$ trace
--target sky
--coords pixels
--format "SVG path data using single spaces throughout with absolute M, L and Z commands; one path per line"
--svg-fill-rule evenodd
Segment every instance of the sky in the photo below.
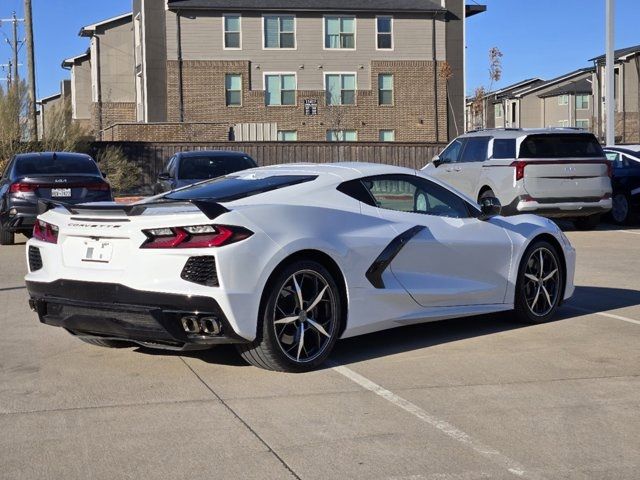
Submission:
M 499 88 L 530 77 L 551 78 L 581 67 L 590 66 L 589 59 L 605 52 L 605 0 L 477 0 L 488 7 L 486 12 L 468 19 L 467 30 L 467 93 L 471 94 L 477 86 L 490 87 L 488 50 L 496 46 L 503 52 L 503 78 L 492 87 Z M 83 53 L 88 47 L 88 39 L 77 36 L 81 27 L 131 10 L 131 0 L 32 0 L 34 21 L 37 83 L 37 97 L 41 98 L 58 92 L 60 81 L 69 76 L 60 66 L 62 60 Z M 616 0 L 616 48 L 640 44 L 640 0 Z M 9 18 L 13 10 L 23 17 L 23 0 L 0 0 L 0 18 Z M 11 26 L 5 23 L 0 29 L 0 65 L 8 62 L 12 52 L 1 34 L 11 35 Z M 26 64 L 23 47 L 21 61 Z M 0 78 L 7 76 L 0 70 Z
M 500 82 L 494 84 L 493 89 L 503 87 L 528 78 L 537 77 L 549 79 L 580 68 L 592 66 L 590 59 L 605 53 L 605 0 L 486 0 L 476 2 L 487 5 L 487 12 L 467 19 L 467 94 L 471 95 L 476 87 L 483 86 L 487 89 L 490 85 L 488 52 L 491 47 L 498 47 L 502 53 L 503 76 Z M 640 44 L 640 0 L 616 0 L 615 11 L 616 20 L 615 37 L 615 48 L 621 48 Z M 477 3 L 470 0 L 466 3 Z

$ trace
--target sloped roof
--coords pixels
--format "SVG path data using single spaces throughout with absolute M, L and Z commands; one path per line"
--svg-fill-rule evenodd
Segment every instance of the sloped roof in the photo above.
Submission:
M 513 92 L 513 96 L 519 98 L 525 95 L 533 93 L 540 90 L 571 79 L 578 76 L 593 72 L 594 70 L 592 66 L 588 68 L 582 68 L 559 76 L 554 78 L 532 86 Z
M 570 94 L 592 94 L 592 84 L 587 77 L 581 79 L 561 86 L 539 95 L 540 98 L 543 98 L 556 96 Z
M 640 53 L 640 45 L 632 46 L 620 49 L 614 51 L 614 57 L 616 61 L 622 58 L 636 53 Z M 595 61 L 598 63 L 603 63 L 606 59 L 606 54 L 593 58 L 588 61 Z
M 443 12 L 447 11 L 439 3 L 432 0 L 354 0 L 348 1 L 338 0 L 208 0 L 168 0 L 168 9 L 173 10 L 189 9 L 193 10 L 202 9 L 234 11 L 343 11 L 356 12 L 360 11 L 395 12 Z
M 62 68 L 68 68 L 85 61 L 90 59 L 90 52 L 89 50 L 83 54 L 68 58 L 63 60 L 62 64 Z
M 124 14 L 107 19 L 99 22 L 82 27 L 78 35 L 86 37 L 91 36 L 98 30 L 107 28 L 113 25 L 128 21 L 133 21 L 133 14 L 130 12 Z

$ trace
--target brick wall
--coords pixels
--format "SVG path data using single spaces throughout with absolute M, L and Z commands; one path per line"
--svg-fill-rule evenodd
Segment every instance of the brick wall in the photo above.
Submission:
M 229 135 L 229 126 L 225 123 L 220 124 L 212 123 L 153 123 L 149 124 L 137 123 L 119 123 L 106 128 L 103 132 L 102 141 L 121 142 L 129 141 L 142 142 L 215 142 L 227 140 Z
M 102 104 L 92 103 L 92 118 L 91 122 L 93 127 L 94 132 L 100 132 L 112 125 L 119 123 L 127 123 L 137 121 L 136 104 L 133 102 L 103 102 Z M 96 133 L 96 136 L 100 136 L 100 133 Z
M 438 78 L 437 106 L 439 121 L 436 130 L 436 102 L 434 92 L 434 63 L 430 61 L 371 61 L 371 84 L 375 90 L 361 90 L 357 92 L 357 106 L 326 106 L 324 91 L 298 91 L 296 106 L 265 106 L 265 91 L 250 91 L 251 62 L 247 61 L 183 61 L 184 122 L 226 122 L 229 127 L 237 123 L 276 122 L 279 130 L 297 130 L 299 141 L 325 141 L 327 130 L 336 129 L 358 130 L 358 141 L 379 141 L 379 130 L 388 129 L 395 130 L 396 142 L 444 142 L 447 138 L 447 117 L 446 88 L 443 81 Z M 169 122 L 180 122 L 178 61 L 169 61 L 167 65 L 167 113 Z M 225 77 L 227 73 L 241 74 L 243 78 L 243 105 L 239 107 L 227 107 L 225 101 Z M 394 106 L 379 106 L 377 87 L 379 73 L 389 73 L 394 75 Z M 304 102 L 306 98 L 317 99 L 319 114 L 315 116 L 304 116 Z
M 624 114 L 620 113 L 616 113 L 616 122 L 615 129 L 616 141 L 622 143 L 633 143 L 635 144 L 640 143 L 640 129 L 639 116 L 638 112 L 625 112 Z

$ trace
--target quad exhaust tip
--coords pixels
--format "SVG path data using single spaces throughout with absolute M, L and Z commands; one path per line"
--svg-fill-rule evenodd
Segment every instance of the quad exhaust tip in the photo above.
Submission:
M 186 316 L 181 318 L 181 322 L 184 330 L 187 334 L 197 335 L 216 336 L 221 335 L 222 329 L 221 323 L 218 318 L 213 316 L 203 317 L 200 318 L 195 316 Z

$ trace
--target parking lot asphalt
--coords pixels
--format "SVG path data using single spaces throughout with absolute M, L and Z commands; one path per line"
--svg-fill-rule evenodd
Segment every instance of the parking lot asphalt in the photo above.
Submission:
M 326 368 L 309 374 L 275 374 L 244 365 L 231 346 L 202 353 L 178 354 L 131 348 L 113 350 L 86 345 L 59 329 L 43 326 L 26 305 L 24 244 L 0 249 L 0 479 L 135 479 L 139 478 L 344 479 L 446 480 L 451 479 L 638 479 L 640 473 L 640 227 L 621 230 L 604 226 L 593 232 L 567 232 L 578 253 L 575 297 L 561 308 L 557 321 L 535 327 L 512 323 L 508 315 L 485 316 L 407 327 L 341 341 Z

